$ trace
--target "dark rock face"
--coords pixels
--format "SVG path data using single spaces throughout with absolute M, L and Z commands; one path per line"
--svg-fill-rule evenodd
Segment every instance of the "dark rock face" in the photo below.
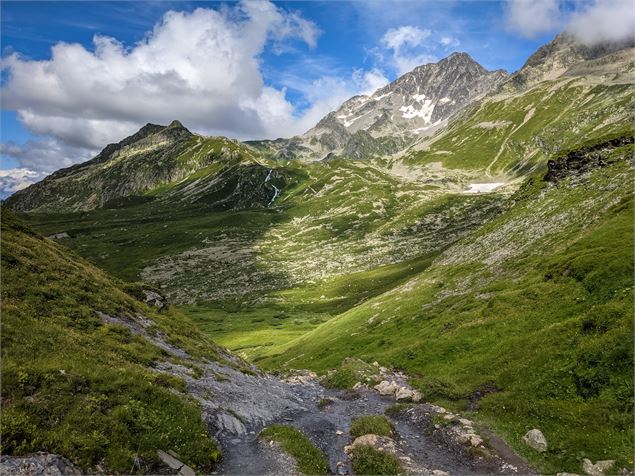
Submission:
M 606 166 L 608 162 L 608 153 L 614 149 L 634 142 L 633 136 L 621 136 L 613 139 L 576 150 L 554 160 L 549 160 L 547 164 L 548 171 L 543 180 L 553 183 L 556 183 L 568 177 L 581 175 L 591 170 Z

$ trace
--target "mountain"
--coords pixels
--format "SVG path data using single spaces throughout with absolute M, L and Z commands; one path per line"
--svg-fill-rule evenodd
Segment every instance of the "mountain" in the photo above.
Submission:
M 148 124 L 133 135 L 116 144 L 110 144 L 92 160 L 57 171 L 40 182 L 14 194 L 6 200 L 7 206 L 17 211 L 44 212 L 68 212 L 83 211 L 99 208 L 115 208 L 153 201 L 159 192 L 178 202 L 191 203 L 197 202 L 206 206 L 227 209 L 234 207 L 267 206 L 275 194 L 276 184 L 281 187 L 285 181 L 269 174 L 270 168 L 264 166 L 253 150 L 237 141 L 221 137 L 204 137 L 191 133 L 177 120 L 166 126 Z
M 552 80 L 564 75 L 571 75 L 569 69 L 576 65 L 601 58 L 616 52 L 620 52 L 632 60 L 632 52 L 623 51 L 635 47 L 635 41 L 627 40 L 622 42 L 602 43 L 591 46 L 587 46 L 578 42 L 572 35 L 565 33 L 560 33 L 551 42 L 539 48 L 535 53 L 531 55 L 520 70 L 516 72 L 506 81 L 501 84 L 501 90 L 506 92 L 522 90 L 544 80 Z M 619 62 L 613 57 L 609 64 Z
M 508 77 L 506 71 L 500 70 L 490 72 L 477 63 L 467 53 L 454 53 L 439 62 L 420 66 L 370 95 L 355 96 L 347 101 L 337 110 L 328 114 L 313 128 L 301 136 L 285 140 L 254 142 L 250 144 L 277 157 L 316 160 L 338 156 L 355 159 L 362 159 L 392 154 L 404 148 L 413 138 L 431 134 L 455 113 L 477 98 L 493 89 Z

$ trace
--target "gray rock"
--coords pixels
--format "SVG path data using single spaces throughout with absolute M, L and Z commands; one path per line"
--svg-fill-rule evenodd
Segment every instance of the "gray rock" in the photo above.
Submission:
M 68 233 L 66 232 L 59 232 L 61 233 L 57 233 L 47 236 L 47 238 L 54 240 L 65 239 L 63 238 L 68 238 L 70 237 Z
M 522 441 L 528 446 L 532 448 L 541 453 L 546 452 L 548 447 L 547 441 L 545 437 L 542 432 L 538 429 L 532 429 L 525 434 L 522 438 Z
M 399 388 L 399 385 L 395 381 L 389 382 L 384 380 L 374 387 L 380 394 L 386 396 L 395 394 Z
M 590 459 L 585 458 L 583 461 L 583 472 L 590 476 L 603 476 L 607 474 L 613 468 L 615 464 L 615 460 L 607 460 L 597 461 L 594 465 Z
M 0 474 L 8 476 L 18 475 L 23 476 L 51 476 L 74 475 L 79 475 L 82 473 L 68 460 L 58 455 L 46 453 L 38 453 L 33 455 L 21 457 L 3 456 L 0 459 Z
M 166 303 L 165 298 L 161 295 L 153 291 L 143 289 L 144 297 L 144 302 L 155 307 L 160 310 L 165 307 Z
M 157 455 L 161 461 L 172 469 L 177 470 L 181 469 L 183 467 L 184 463 L 183 463 L 172 455 L 161 450 L 157 450 Z

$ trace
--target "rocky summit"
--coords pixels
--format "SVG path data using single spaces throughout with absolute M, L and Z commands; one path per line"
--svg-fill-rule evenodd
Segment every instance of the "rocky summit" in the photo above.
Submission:
M 435 476 L 473 474 L 633 474 L 633 298 L 634 48 L 630 42 L 585 46 L 563 33 L 532 55 L 518 72 L 488 71 L 465 53 L 454 53 L 439 62 L 421 65 L 371 94 L 352 97 L 301 136 L 267 141 L 242 141 L 193 133 L 177 120 L 166 126 L 148 124 L 87 162 L 58 171 L 6 199 L 2 211 L 2 474 L 411 474 Z
M 422 65 L 368 96 L 355 96 L 344 103 L 340 108 L 321 119 L 316 126 L 301 136 L 285 140 L 257 142 L 252 145 L 276 157 L 295 158 L 306 160 L 319 160 L 327 158 L 342 157 L 353 159 L 364 159 L 394 154 L 409 145 L 415 138 L 429 135 L 442 126 L 446 120 L 473 100 L 492 90 L 509 75 L 501 70 L 490 72 L 477 63 L 467 53 L 454 53 L 437 63 Z

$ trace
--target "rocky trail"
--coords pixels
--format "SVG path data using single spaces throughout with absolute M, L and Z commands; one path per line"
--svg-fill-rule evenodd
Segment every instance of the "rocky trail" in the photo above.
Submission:
M 346 451 L 351 445 L 368 443 L 397 455 L 407 473 L 440 476 L 444 474 L 534 474 L 533 470 L 498 438 L 492 443 L 476 433 L 472 422 L 453 414 L 438 406 L 425 403 L 410 403 L 396 407 L 395 394 L 381 395 L 376 388 L 360 385 L 353 391 L 330 389 L 323 386 L 313 373 L 304 372 L 281 381 L 282 385 L 291 390 L 293 397 L 288 408 L 270 422 L 288 425 L 298 428 L 319 448 L 327 455 L 331 474 L 352 474 L 351 461 Z M 258 437 L 262 425 L 246 425 L 241 432 L 221 431 L 217 437 L 223 448 L 224 459 L 216 474 L 291 474 L 296 472 L 292 460 L 275 445 Z M 356 441 L 349 435 L 352 419 L 366 415 L 384 415 L 387 409 L 395 431 L 394 439 L 362 436 Z M 390 378 L 385 392 L 409 389 L 403 375 L 382 369 L 381 377 Z M 444 422 L 441 426 L 435 422 L 439 418 Z M 397 384 L 390 388 L 391 383 Z

